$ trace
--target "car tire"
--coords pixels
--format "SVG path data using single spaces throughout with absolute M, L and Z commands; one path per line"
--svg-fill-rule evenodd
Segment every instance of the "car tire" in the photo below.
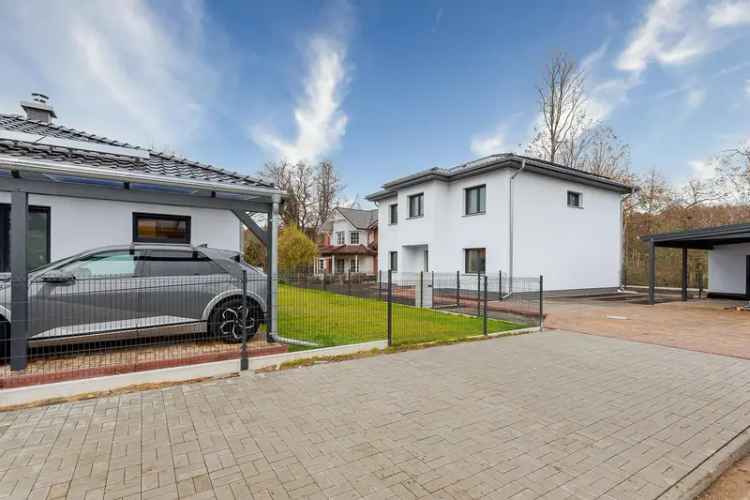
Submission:
M 10 357 L 10 325 L 4 318 L 0 317 L 0 362 L 5 362 L 9 361 Z
M 209 318 L 208 330 L 210 335 L 228 342 L 242 342 L 242 328 L 241 321 L 244 305 L 241 297 L 233 297 L 222 302 L 215 307 Z M 258 331 L 262 317 L 262 311 L 255 301 L 248 299 L 248 304 L 247 326 L 246 328 L 248 341 L 252 339 Z

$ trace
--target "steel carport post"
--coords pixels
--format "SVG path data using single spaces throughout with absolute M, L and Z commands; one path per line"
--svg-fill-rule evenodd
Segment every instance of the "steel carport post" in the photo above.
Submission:
M 28 361 L 27 346 L 27 340 L 29 329 L 28 284 L 27 253 L 28 225 L 28 192 L 21 190 L 13 190 L 11 197 L 11 227 L 10 248 L 11 280 L 11 292 L 10 361 L 11 369 L 15 371 L 25 369 Z
M 278 251 L 278 229 L 280 221 L 280 216 L 279 212 L 281 199 L 279 195 L 275 194 L 272 199 L 272 203 L 271 210 L 268 214 L 268 237 L 269 243 L 267 247 L 267 310 L 266 318 L 267 330 L 267 341 L 273 342 L 278 334 L 277 317 L 278 277 L 277 260 L 276 256 Z
M 242 274 L 242 304 L 243 306 L 242 323 L 243 332 L 242 337 L 240 370 L 244 371 L 248 370 L 249 366 L 247 351 L 247 323 L 248 313 L 247 286 L 247 271 L 243 269 Z
M 687 301 L 688 299 L 688 247 L 684 247 L 682 250 L 682 281 L 681 285 L 682 291 L 682 301 Z
M 655 243 L 653 238 L 651 238 L 648 243 L 649 249 L 649 268 L 648 270 L 649 274 L 648 291 L 648 303 L 652 305 L 655 304 L 655 282 L 656 266 Z

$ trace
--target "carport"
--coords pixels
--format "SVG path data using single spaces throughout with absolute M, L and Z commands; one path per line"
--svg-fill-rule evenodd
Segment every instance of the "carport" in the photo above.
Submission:
M 11 370 L 23 370 L 28 363 L 26 342 L 29 322 L 27 253 L 29 194 L 130 202 L 229 210 L 268 247 L 266 268 L 268 279 L 267 313 L 266 317 L 269 338 L 273 339 L 277 331 L 277 283 L 273 278 L 277 273 L 277 248 L 281 192 L 271 185 L 258 181 L 229 183 L 178 175 L 157 175 L 150 172 L 138 162 L 139 156 L 149 152 L 142 150 L 102 145 L 87 145 L 89 149 L 98 148 L 97 153 L 113 155 L 126 155 L 133 164 L 131 168 L 98 168 L 70 162 L 51 161 L 20 157 L 0 156 L 0 191 L 11 191 L 10 265 L 12 284 L 11 292 L 13 298 L 10 313 L 11 326 L 10 339 Z M 267 214 L 268 227 L 265 231 L 253 220 L 252 214 Z M 55 144 L 63 147 L 71 144 Z
M 676 248 L 682 249 L 681 272 L 681 284 L 682 300 L 686 301 L 688 297 L 687 291 L 688 283 L 688 249 L 696 249 L 712 251 L 731 248 L 736 250 L 733 255 L 726 256 L 716 255 L 709 255 L 709 272 L 713 264 L 722 264 L 726 267 L 730 267 L 730 272 L 745 280 L 745 289 L 727 293 L 715 294 L 729 296 L 735 298 L 750 298 L 750 224 L 734 224 L 708 228 L 643 236 L 642 240 L 647 242 L 649 246 L 649 304 L 655 304 L 656 254 L 657 247 Z M 749 245 L 745 250 L 742 244 Z

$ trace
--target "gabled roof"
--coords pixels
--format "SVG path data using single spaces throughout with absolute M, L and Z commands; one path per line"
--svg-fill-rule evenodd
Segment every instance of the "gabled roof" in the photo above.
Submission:
M 655 246 L 679 248 L 711 249 L 716 246 L 750 242 L 750 224 L 734 224 L 676 232 L 647 235 L 640 238 L 644 241 L 653 241 Z
M 366 210 L 342 207 L 338 207 L 335 209 L 357 229 L 368 229 L 373 222 L 377 222 L 378 213 L 377 209 Z
M 512 168 L 519 169 L 524 162 L 526 171 L 590 185 L 613 191 L 624 193 L 632 192 L 632 187 L 605 176 L 589 173 L 582 170 L 529 157 L 507 153 L 492 155 L 449 168 L 436 167 L 390 181 L 383 185 L 383 189 L 366 197 L 370 201 L 376 201 L 395 196 L 399 189 L 433 180 L 448 182 L 504 168 Z
M 3 156 L 8 157 L 42 160 L 98 168 L 105 170 L 113 170 L 251 187 L 273 188 L 272 184 L 253 177 L 226 170 L 210 165 L 132 145 L 93 134 L 55 124 L 32 120 L 14 114 L 0 114 L 0 161 Z M 110 146 L 115 148 L 87 147 L 87 144 Z M 10 133 L 1 134 L 2 130 Z

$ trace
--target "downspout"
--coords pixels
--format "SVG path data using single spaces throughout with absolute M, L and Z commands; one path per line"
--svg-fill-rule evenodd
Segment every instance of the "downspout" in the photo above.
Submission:
M 509 180 L 508 206 L 509 222 L 508 244 L 509 270 L 508 293 L 502 297 L 504 299 L 512 295 L 513 291 L 514 261 L 514 214 L 513 191 L 513 182 L 518 175 L 526 168 L 526 160 L 525 158 L 521 160 L 521 168 L 512 174 Z

